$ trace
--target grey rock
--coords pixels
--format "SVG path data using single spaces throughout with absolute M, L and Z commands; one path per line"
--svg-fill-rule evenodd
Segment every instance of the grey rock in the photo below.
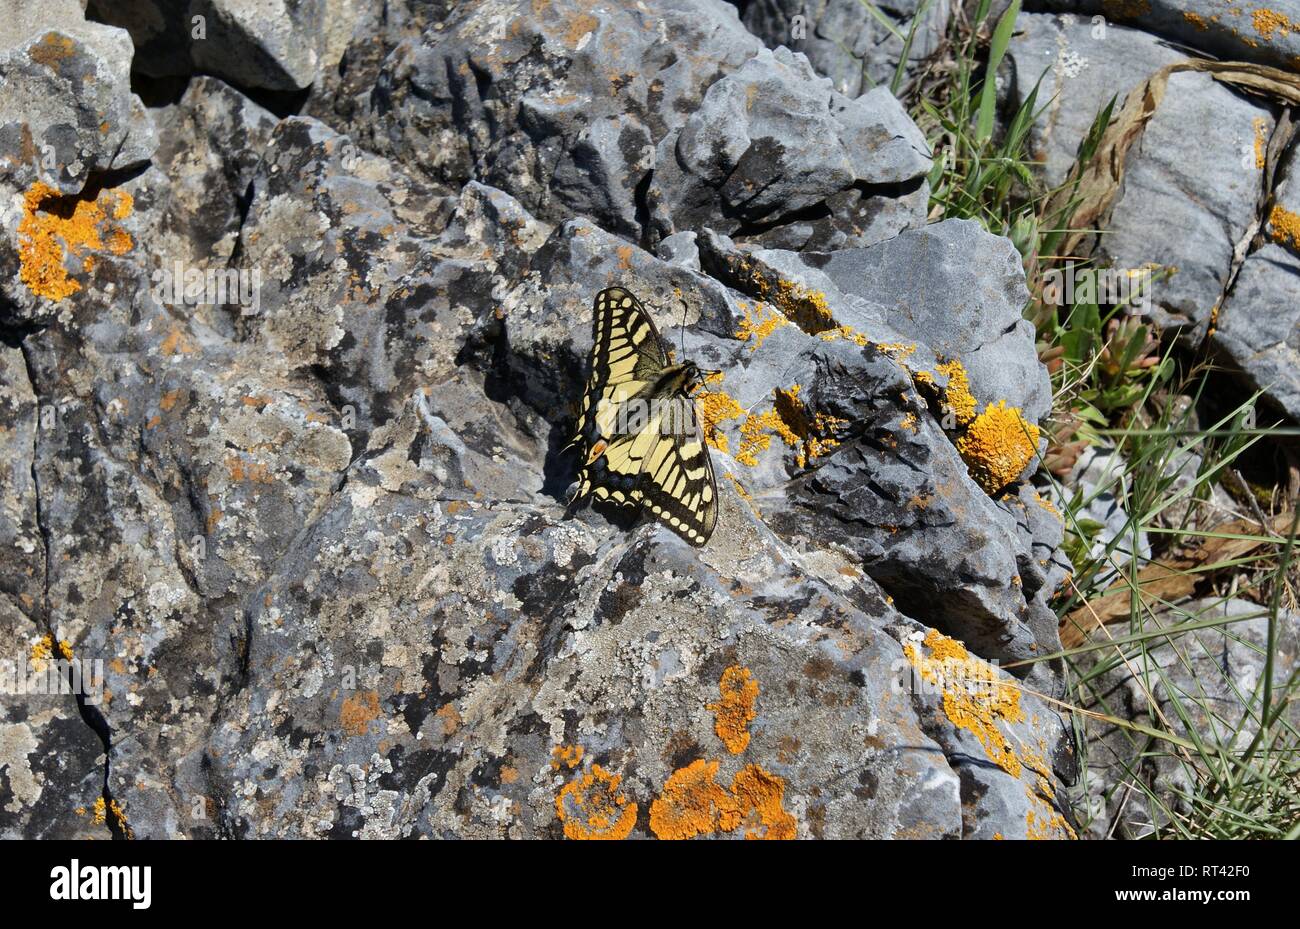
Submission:
M 79 194 L 93 174 L 113 169 L 127 169 L 148 161 L 157 144 L 153 126 L 139 98 L 131 92 L 129 73 L 132 49 L 130 36 L 122 30 L 86 21 L 76 0 L 57 0 L 37 12 L 30 4 L 7 3 L 0 10 L 0 77 L 6 89 L 0 100 L 0 152 L 5 164 L 0 180 L 8 191 L 24 190 L 37 180 L 63 194 Z
M 89 8 L 96 18 L 129 31 L 138 51 L 137 68 L 148 76 L 161 77 L 204 73 L 218 76 L 238 86 L 285 92 L 308 88 L 319 75 L 334 68 L 342 57 L 361 9 L 360 0 L 291 0 L 271 6 L 245 0 L 201 0 L 183 5 L 157 0 L 91 0 Z
M 1278 245 L 1269 243 L 1247 257 L 1220 312 L 1210 339 L 1211 345 L 1234 370 L 1238 371 L 1250 388 L 1262 391 L 1266 400 L 1292 420 L 1300 419 L 1300 257 Z
M 1160 328 L 1175 330 L 1194 343 L 1202 339 L 1223 296 L 1235 258 L 1257 228 L 1263 173 L 1257 153 L 1272 132 L 1275 120 L 1270 110 L 1234 93 L 1207 74 L 1179 73 L 1170 76 L 1166 97 L 1128 157 L 1122 192 L 1113 205 L 1107 234 L 1101 237 L 1099 252 L 1117 268 L 1137 268 L 1151 262 L 1174 273 L 1155 284 L 1152 315 Z M 1188 138 L 1200 139 L 1193 157 L 1185 145 Z
M 1179 623 L 1220 619 L 1222 624 L 1152 641 L 1122 662 L 1111 661 L 1112 668 L 1096 676 L 1080 696 L 1084 707 L 1145 726 L 1172 725 L 1176 734 L 1194 738 L 1210 751 L 1241 751 L 1255 734 L 1251 720 L 1259 718 L 1259 684 L 1264 676 L 1268 621 L 1266 607 L 1246 600 L 1198 600 L 1160 614 L 1156 619 L 1163 628 Z M 1075 791 L 1077 806 L 1088 805 L 1087 835 L 1144 838 L 1169 825 L 1169 816 L 1188 816 L 1193 774 L 1175 753 L 1151 749 L 1131 731 L 1095 718 L 1087 727 L 1086 776 Z M 1279 614 L 1277 649 L 1272 673 L 1280 688 L 1296 666 L 1298 617 L 1284 611 Z
M 870 248 L 844 248 L 828 254 L 805 254 L 802 261 L 823 271 L 843 292 L 883 308 L 882 320 L 868 314 L 861 320 L 865 331 L 884 321 L 901 339 L 924 343 L 937 358 L 960 359 L 969 376 L 971 389 L 981 406 L 1000 400 L 1020 409 L 1036 424 L 1051 408 L 1051 387 L 1045 370 L 1036 358 L 1033 326 L 1022 316 L 1028 297 L 1021 257 L 1009 240 L 989 234 L 979 224 L 968 220 L 950 220 L 898 235 Z
M 852 101 L 815 76 L 806 59 L 780 47 L 774 52 L 765 50 L 710 86 L 698 108 L 678 131 L 660 141 L 648 197 L 652 218 L 661 232 L 708 227 L 722 233 L 780 247 L 824 250 L 843 246 L 868 245 L 923 222 L 928 190 L 923 180 L 930 167 L 928 149 L 917 128 L 889 92 L 880 87 Z M 817 207 L 830 213 L 826 218 L 807 220 L 799 218 Z M 897 188 L 890 196 L 881 197 L 884 188 Z M 918 195 L 900 201 L 898 193 Z
M 886 28 L 863 3 L 853 0 L 756 0 L 745 5 L 742 20 L 749 29 L 773 48 L 783 45 L 806 55 L 817 72 L 829 78 L 839 92 L 852 97 L 874 86 L 891 83 L 903 52 L 904 40 L 912 30 L 921 2 L 917 0 L 899 0 L 878 6 L 879 12 L 891 22 L 893 29 Z M 947 0 L 932 3 L 923 20 L 916 24 L 908 59 L 909 68 L 934 53 L 945 34 L 953 5 Z
M 372 101 L 342 80 L 315 98 L 331 117 L 274 119 L 240 92 L 205 78 L 159 111 L 156 162 L 104 178 L 92 219 L 102 242 L 51 255 L 76 287 L 32 286 L 16 231 L 30 215 L 6 216 L 0 446 L 14 464 L 0 488 L 1 627 L 22 654 L 60 643 L 104 666 L 103 699 L 0 697 L 0 834 L 11 836 L 255 837 L 670 836 L 683 781 L 713 779 L 715 801 L 730 809 L 706 834 L 828 837 L 1068 836 L 1066 729 L 1047 699 L 1061 689 L 1055 621 L 1045 602 L 1061 579 L 1060 529 L 1015 472 L 994 497 L 972 478 L 941 408 L 963 380 L 943 359 L 961 359 L 978 407 L 1002 400 L 1041 416 L 1042 373 L 1018 316 L 1025 283 L 1011 245 L 957 221 L 879 242 L 919 220 L 927 155 L 892 97 L 841 98 L 798 57 L 765 51 L 720 4 L 601 10 L 494 3 L 408 13 L 381 42 L 395 41 Z M 639 294 L 674 348 L 723 374 L 700 401 L 721 493 L 720 525 L 705 549 L 690 548 L 660 525 L 591 507 L 565 513 L 575 463 L 566 449 L 587 372 L 593 294 L 616 281 Z M 787 142 L 780 199 L 747 201 L 723 181 L 690 221 L 652 222 L 644 171 L 630 188 L 620 146 L 684 137 L 704 99 L 765 86 L 774 96 L 731 129 Z M 237 301 L 160 287 L 160 273 L 176 263 L 201 274 L 231 271 L 256 287 Z M 886 203 L 854 231 L 835 197 Z M 820 153 L 794 128 L 798 111 L 835 135 Z M 738 185 L 762 165 L 739 149 L 720 156 Z M 954 689 L 971 672 L 994 688 L 984 703 Z M 761 230 L 763 217 L 794 202 L 800 215 Z M 583 816 L 583 794 L 615 815 Z M 740 700 L 739 725 L 717 708 Z
M 1011 96 L 1006 108 L 1013 111 L 1024 103 L 1037 85 L 1036 107 L 1045 110 L 1035 123 L 1030 139 L 1031 150 L 1049 187 L 1056 187 L 1064 183 L 1075 160 L 1078 148 L 1100 110 L 1115 96 L 1117 113 L 1131 89 L 1163 66 L 1188 57 L 1181 51 L 1142 31 L 1115 24 L 1099 29 L 1086 17 L 1021 12 L 1017 19 L 1016 30 L 1008 50 L 1009 78 L 1005 91 Z
M 1030 0 L 1025 8 L 1079 14 L 1085 18 L 1102 17 L 1108 30 L 1114 21 L 1165 37 L 1223 60 L 1249 61 L 1293 71 L 1300 51 L 1300 5 L 1293 0 L 1279 0 L 1264 7 L 1238 6 L 1207 0 Z
M 180 101 L 152 112 L 161 139 L 155 158 L 155 185 L 159 193 L 152 208 L 161 215 L 146 233 L 149 251 L 157 257 L 157 273 L 175 278 L 190 270 L 204 273 L 227 270 L 239 244 L 241 224 L 252 195 L 253 173 L 278 119 L 239 92 L 214 78 L 198 77 L 191 81 Z M 200 302 L 193 307 L 194 316 L 208 326 L 228 330 L 232 320 L 227 306 Z
M 764 50 L 725 3 L 658 0 L 650 5 L 589 10 L 565 1 L 539 12 L 521 2 L 462 7 L 421 41 L 403 40 L 387 59 L 370 104 L 371 118 L 354 122 L 366 145 L 456 187 L 473 178 L 511 193 L 537 218 L 555 223 L 572 214 L 590 215 L 603 227 L 638 242 L 711 226 L 723 232 L 798 238 L 802 244 L 875 241 L 923 221 L 928 153 L 914 125 L 886 91 L 850 102 L 813 73 L 802 56 Z M 709 147 L 718 132 L 727 136 L 716 152 Z M 824 217 L 804 223 L 806 213 Z
M 0 449 L 4 472 L 0 484 L 0 582 L 5 596 L 0 602 L 0 723 L 0 836 L 7 838 L 32 837 L 85 838 L 103 830 L 93 824 L 95 800 L 102 795 L 103 775 L 101 741 L 81 719 L 73 695 L 58 692 L 58 678 L 49 686 L 55 655 L 44 613 L 45 546 L 37 521 L 37 496 L 31 467 L 40 417 L 20 348 L 0 348 Z

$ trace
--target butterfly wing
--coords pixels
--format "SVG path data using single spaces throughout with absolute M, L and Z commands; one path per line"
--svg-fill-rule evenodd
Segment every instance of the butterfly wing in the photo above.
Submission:
M 584 393 L 579 432 L 574 441 L 582 453 L 577 500 L 592 492 L 599 498 L 630 506 L 639 505 L 641 498 L 637 487 L 640 470 L 632 470 L 630 453 L 634 436 L 619 435 L 620 410 L 628 400 L 648 392 L 668 360 L 652 319 L 636 297 L 620 286 L 601 291 L 595 298 L 593 310 L 593 340 L 589 379 Z
M 693 545 L 703 546 L 716 525 L 717 490 L 712 466 L 693 401 L 688 396 L 653 397 L 655 383 L 669 362 L 651 316 L 629 291 L 616 286 L 598 293 L 594 306 L 594 332 L 590 377 L 584 395 L 580 431 L 574 442 L 583 450 L 576 501 L 590 494 L 601 500 L 632 508 L 647 505 L 653 516 Z M 619 429 L 637 417 L 624 415 L 623 406 L 633 399 L 671 402 L 649 403 L 635 430 L 622 433 Z
M 640 488 L 644 504 L 654 516 L 692 545 L 703 546 L 709 539 L 717 520 L 717 487 L 709 453 L 703 437 L 693 400 L 682 395 L 672 407 L 681 411 L 681 429 L 670 430 L 670 434 L 659 434 L 642 462 L 643 478 Z

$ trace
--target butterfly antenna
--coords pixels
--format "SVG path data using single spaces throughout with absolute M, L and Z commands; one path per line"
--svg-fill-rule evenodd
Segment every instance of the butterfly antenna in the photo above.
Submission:
M 678 296 L 683 306 L 683 310 L 681 328 L 681 351 L 678 359 L 678 363 L 682 363 L 685 357 L 685 333 L 687 306 L 685 299 L 679 294 Z

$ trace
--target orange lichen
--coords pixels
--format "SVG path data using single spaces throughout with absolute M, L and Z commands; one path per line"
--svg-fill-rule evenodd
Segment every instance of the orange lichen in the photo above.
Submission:
M 75 51 L 75 44 L 72 38 L 53 31 L 44 34 L 38 42 L 32 45 L 28 52 L 29 58 L 34 62 L 57 71 L 59 63 L 71 57 Z
M 957 443 L 958 450 L 965 461 L 972 476 L 988 494 L 994 494 L 1000 491 L 1023 471 L 1037 453 L 1039 431 L 1036 426 L 1026 421 L 1018 408 L 1008 408 L 1003 401 L 988 406 L 975 420 Z
M 732 754 L 738 754 L 748 747 L 750 740 L 749 724 L 756 718 L 756 704 L 759 693 L 758 682 L 746 667 L 732 666 L 725 669 L 719 682 L 720 698 L 717 702 L 708 704 L 706 708 L 715 715 L 715 732 Z
M 444 736 L 450 736 L 459 728 L 462 722 L 462 717 L 453 702 L 448 702 L 438 709 L 434 715 L 441 723 Z
M 762 344 L 776 329 L 788 324 L 789 320 L 782 314 L 771 310 L 761 303 L 753 307 L 743 302 L 740 306 L 744 314 L 735 333 L 735 337 L 741 341 L 752 341 L 751 350 L 756 352 Z
M 736 812 L 733 797 L 715 781 L 719 762 L 700 759 L 672 773 L 665 784 L 660 796 L 651 803 L 649 821 L 651 830 L 658 838 L 666 840 L 681 840 L 719 831 L 724 813 L 733 818 Z
M 773 411 L 780 422 L 773 429 L 788 446 L 794 447 L 802 443 L 796 455 L 796 462 L 799 467 L 805 467 L 812 459 L 826 455 L 840 444 L 837 434 L 849 421 L 823 412 L 817 412 L 810 416 L 806 408 L 798 398 L 800 386 L 796 384 L 788 390 L 777 389 L 774 393 Z
M 825 294 L 821 291 L 809 290 L 794 282 L 778 279 L 775 285 L 775 291 L 771 298 L 777 307 L 792 321 L 807 333 L 815 334 L 833 327 L 835 323 Z
M 724 817 L 722 827 L 728 831 L 742 826 L 745 839 L 792 840 L 796 838 L 797 824 L 793 816 L 784 809 L 784 781 L 757 765 L 751 763 L 737 773 L 733 781 L 731 791 L 736 808 L 736 825 L 730 826 L 730 814 Z
M 93 806 L 92 825 L 104 825 L 110 820 L 129 838 L 134 838 L 134 834 L 127 819 L 124 807 L 115 798 L 108 802 L 101 796 L 96 799 Z
M 784 808 L 784 781 L 756 765 L 748 765 L 737 773 L 729 790 L 716 782 L 719 762 L 701 759 L 674 772 L 668 779 L 659 798 L 652 802 L 650 813 L 650 828 L 659 839 L 679 840 L 724 832 L 732 832 L 743 826 L 745 839 L 794 839 L 798 823 Z
M 173 356 L 177 354 L 189 355 L 197 352 L 197 348 L 193 341 L 186 335 L 179 324 L 173 324 L 159 346 L 159 351 L 165 356 Z
M 20 280 L 36 295 L 58 302 L 81 288 L 81 284 L 69 275 L 65 261 L 74 257 L 84 272 L 94 268 L 93 258 L 82 254 L 83 250 L 101 251 L 106 249 L 114 254 L 122 254 L 132 247 L 131 238 L 125 231 L 112 225 L 106 211 L 119 220 L 128 217 L 133 209 L 131 196 L 123 191 L 101 190 L 94 196 L 65 196 L 39 180 L 24 194 L 23 214 L 18 226 L 20 269 Z
M 1058 520 L 1064 520 L 1059 511 L 1051 501 L 1035 491 L 1034 499 L 1037 504 L 1045 510 L 1055 516 Z
M 585 749 L 580 745 L 560 745 L 553 748 L 551 765 L 552 769 L 559 770 L 562 766 L 572 769 L 577 767 L 582 761 Z
M 757 268 L 746 259 L 741 258 L 730 261 L 730 271 L 739 278 L 744 287 L 759 298 L 773 305 L 789 320 L 809 334 L 816 334 L 836 326 L 825 292 L 807 289 L 798 283 L 781 279 L 769 270 Z
M 696 401 L 701 421 L 701 430 L 707 444 L 720 451 L 730 453 L 728 437 L 720 431 L 719 425 L 724 421 L 745 416 L 746 412 L 737 401 L 724 391 L 704 391 L 697 396 Z
M 574 840 L 619 840 L 627 838 L 636 824 L 638 806 L 619 790 L 621 775 L 612 774 L 598 764 L 593 764 L 591 770 L 577 777 L 562 788 L 555 801 L 557 815 L 562 823 L 565 837 Z
M 1194 26 L 1200 31 L 1204 31 L 1208 30 L 1209 26 L 1204 17 L 1194 12 L 1188 11 L 1182 13 L 1183 18 Z
M 1254 132 L 1254 145 L 1255 165 L 1256 169 L 1264 169 L 1266 162 L 1266 154 L 1268 134 L 1268 121 L 1262 117 L 1255 117 L 1252 121 Z
M 959 425 L 964 426 L 975 417 L 977 402 L 970 390 L 969 377 L 961 361 L 953 360 L 936 364 L 936 370 L 947 378 L 948 383 L 944 391 L 945 402 Z M 918 372 L 917 380 L 923 382 Z
M 70 644 L 67 640 L 61 640 L 56 643 L 52 635 L 47 634 L 31 646 L 29 653 L 29 662 L 35 671 L 44 671 L 47 662 L 53 659 L 56 649 L 59 656 L 66 660 L 72 660 L 73 654 Z
M 1283 38 L 1287 37 L 1291 31 L 1300 31 L 1300 27 L 1285 15 L 1267 8 L 1260 8 L 1253 11 L 1252 16 L 1252 26 L 1259 35 L 1267 41 L 1272 41 L 1276 34 Z
M 1300 215 L 1289 211 L 1279 205 L 1275 205 L 1269 214 L 1270 237 L 1276 242 L 1294 247 L 1300 246 Z
M 366 734 L 370 723 L 378 718 L 381 712 L 378 693 L 374 690 L 356 694 L 344 699 L 340 708 L 340 725 L 346 733 L 352 736 L 362 736 Z
M 921 644 L 930 650 L 928 657 L 915 642 L 904 643 L 903 650 L 918 675 L 925 681 L 941 688 L 943 711 L 952 724 L 973 734 L 983 747 L 990 760 L 1013 776 L 1019 777 L 1024 765 L 997 723 L 1021 722 L 1025 719 L 1018 688 L 1000 679 L 991 665 L 971 655 L 961 643 L 930 629 Z

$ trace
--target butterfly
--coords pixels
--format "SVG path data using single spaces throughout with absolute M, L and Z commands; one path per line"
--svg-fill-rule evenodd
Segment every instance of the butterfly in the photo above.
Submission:
M 713 531 L 717 517 L 717 490 L 712 464 L 691 393 L 711 372 L 703 371 L 692 361 L 672 365 L 649 313 L 635 296 L 621 286 L 604 289 L 595 297 L 590 373 L 582 403 L 578 432 L 571 444 L 582 450 L 577 490 L 570 504 L 571 509 L 589 496 L 630 509 L 645 509 L 693 546 L 704 546 Z

